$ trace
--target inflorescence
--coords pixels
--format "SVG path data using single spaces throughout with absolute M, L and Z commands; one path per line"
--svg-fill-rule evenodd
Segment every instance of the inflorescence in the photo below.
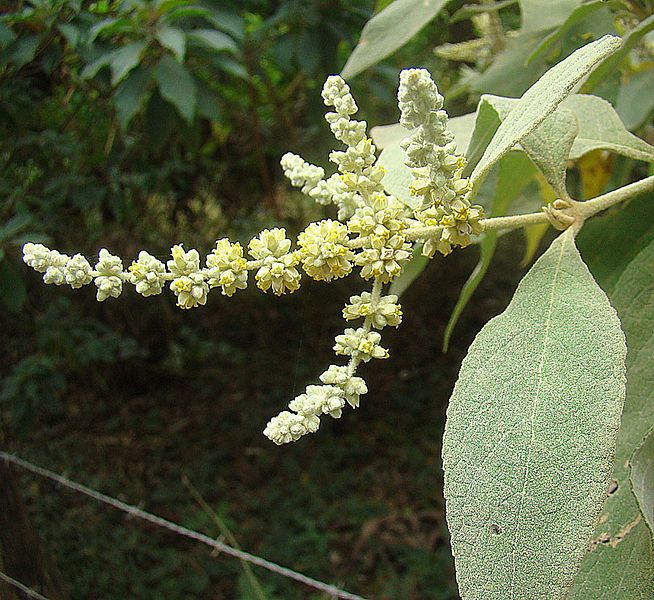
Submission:
M 345 365 L 332 365 L 319 377 L 321 384 L 310 386 L 267 424 L 263 433 L 276 444 L 291 442 L 318 429 L 323 414 L 339 419 L 346 404 L 357 409 L 360 396 L 368 392 L 365 381 L 355 374 L 360 363 L 388 357 L 388 352 L 381 344 L 381 330 L 387 326 L 399 326 L 403 315 L 396 295 L 383 295 L 383 287 L 399 276 L 417 244 L 422 244 L 422 254 L 431 257 L 438 251 L 446 256 L 455 246 L 464 247 L 471 243 L 471 236 L 480 233 L 481 208 L 468 202 L 469 181 L 461 176 L 466 160 L 457 153 L 453 135 L 447 128 L 447 113 L 442 109 L 443 99 L 426 69 L 411 69 L 401 72 L 398 99 L 402 126 L 414 132 L 402 143 L 413 178 L 410 193 L 421 199 L 416 211 L 383 190 L 384 168 L 376 164 L 376 149 L 366 132 L 366 122 L 351 118 L 359 110 L 346 82 L 339 76 L 329 76 L 322 90 L 323 102 L 334 109 L 325 116 L 336 139 L 347 147 L 341 151 L 333 151 L 329 158 L 337 167 L 337 172 L 326 179 L 324 170 L 289 152 L 282 157 L 281 166 L 290 183 L 322 205 L 335 204 L 338 219 L 326 219 L 310 224 L 299 234 L 294 248 L 283 227 L 263 230 L 247 244 L 247 259 L 242 245 L 220 238 L 202 266 L 198 250 L 185 250 L 181 244 L 173 246 L 170 259 L 165 263 L 143 250 L 126 270 L 121 259 L 103 248 L 94 267 L 80 254 L 69 256 L 39 244 L 28 243 L 23 246 L 24 262 L 42 274 L 44 282 L 76 288 L 95 283 L 98 301 L 119 297 L 126 282 L 134 285 L 137 292 L 145 297 L 162 293 L 166 284 L 175 295 L 179 307 L 189 309 L 206 304 L 209 291 L 217 287 L 228 297 L 247 287 L 250 270 L 259 289 L 279 295 L 295 292 L 300 286 L 301 271 L 314 280 L 326 282 L 347 276 L 358 266 L 363 280 L 372 280 L 372 289 L 351 297 L 342 312 L 346 321 L 360 321 L 335 338 L 334 352 L 349 359 Z

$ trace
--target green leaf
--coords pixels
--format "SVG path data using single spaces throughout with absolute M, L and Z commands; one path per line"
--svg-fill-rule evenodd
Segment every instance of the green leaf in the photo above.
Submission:
M 499 127 L 502 121 L 499 114 L 505 110 L 507 115 L 517 102 L 517 99 L 507 98 L 485 94 L 481 96 L 475 115 L 475 124 L 467 150 L 466 155 L 468 163 L 464 171 L 464 175 L 469 175 L 478 163 Z M 504 101 L 509 101 L 505 106 Z
M 179 113 L 187 122 L 191 122 L 194 116 L 197 102 L 197 88 L 192 76 L 185 67 L 166 54 L 160 60 L 155 71 L 155 78 L 158 83 L 158 87 L 162 97 L 174 105 Z
M 640 447 L 635 452 L 630 462 L 632 487 L 639 504 L 642 513 L 650 529 L 654 529 L 654 430 L 650 430 Z
M 211 15 L 211 11 L 207 8 L 199 6 L 184 6 L 168 11 L 163 18 L 168 22 L 173 22 L 179 19 L 204 18 L 209 19 Z
M 25 65 L 33 60 L 41 42 L 42 38 L 42 34 L 35 34 L 21 37 L 14 41 L 12 45 L 8 49 L 8 55 L 9 61 L 13 64 L 16 69 L 20 69 Z
M 497 217 L 506 215 L 512 203 L 530 182 L 534 174 L 534 166 L 524 153 L 510 152 L 500 162 L 497 166 L 497 181 L 493 197 L 490 201 L 490 217 Z M 498 234 L 496 230 L 485 233 L 479 243 L 480 251 L 480 259 L 461 290 L 456 304 L 450 316 L 444 333 L 443 346 L 443 351 L 447 352 L 452 334 L 460 317 L 486 273 L 492 261 L 496 247 Z
M 238 46 L 232 38 L 225 33 L 219 31 L 207 29 L 197 29 L 188 33 L 189 43 L 199 46 L 208 48 L 217 51 L 227 51 L 238 52 Z
M 599 284 L 612 297 L 617 282 L 621 274 L 642 249 L 654 240 L 654 192 L 633 200 L 626 206 L 617 207 L 600 216 L 591 219 L 585 223 L 577 238 L 577 244 L 581 253 Z
M 571 229 L 561 234 L 522 280 L 507 310 L 482 328 L 463 363 L 448 409 L 443 444 L 443 459 L 446 507 L 461 597 L 487 600 L 564 598 L 584 557 L 608 487 L 624 395 L 626 346 L 618 317 L 578 254 Z
M 522 23 L 521 32 L 533 32 L 546 30 L 555 28 L 564 23 L 581 2 L 581 0 L 520 0 L 522 19 Z
M 28 225 L 32 222 L 32 216 L 27 213 L 20 213 L 13 216 L 0 226 L 0 242 L 5 242 L 11 239 Z
M 85 65 L 81 72 L 81 77 L 85 79 L 90 79 L 96 76 L 99 71 L 110 64 L 113 56 L 113 52 L 108 52 L 101 55 L 93 61 Z
M 560 197 L 568 197 L 566 186 L 566 163 L 578 129 L 577 119 L 574 113 L 568 109 L 559 108 L 545 118 L 539 126 L 521 140 L 522 147 Z M 501 124 L 519 104 L 519 99 L 490 95 L 483 95 L 478 106 L 476 121 L 469 148 L 468 157 L 470 162 L 466 169 L 466 173 L 470 171 L 472 165 L 476 164 Z
M 545 58 L 541 57 L 528 63 L 528 58 L 542 39 L 542 33 L 523 33 L 513 37 L 507 38 L 504 50 L 494 57 L 492 62 L 481 74 L 471 76 L 470 85 L 473 90 L 482 93 L 489 93 L 506 96 L 518 96 L 535 83 L 546 70 Z
M 623 42 L 620 48 L 614 54 L 603 61 L 589 77 L 585 84 L 584 89 L 592 90 L 601 85 L 620 65 L 631 51 L 642 39 L 645 35 L 654 29 L 654 15 L 652 15 L 642 21 L 632 30 L 623 37 Z
M 492 165 L 538 126 L 571 92 L 574 87 L 597 63 L 617 49 L 620 44 L 620 39 L 612 36 L 606 36 L 579 49 L 547 72 L 522 96 L 518 104 L 501 124 L 470 177 L 474 187 L 478 187 Z
M 582 94 L 571 96 L 565 100 L 562 106 L 574 112 L 579 123 L 579 133 L 575 140 L 569 157 L 574 160 L 593 150 L 599 149 L 608 150 L 638 160 L 649 162 L 654 162 L 654 147 L 627 131 L 619 116 L 610 104 L 605 100 L 596 96 Z
M 62 23 L 57 26 L 59 30 L 71 48 L 76 48 L 80 41 L 82 36 L 82 32 L 80 28 L 70 23 Z
M 618 95 L 615 107 L 625 127 L 629 130 L 633 130 L 643 124 L 654 109 L 654 78 L 652 70 L 648 70 L 631 75 L 628 80 L 621 85 Z
M 521 145 L 537 166 L 559 197 L 564 198 L 569 197 L 566 186 L 567 160 L 578 132 L 579 126 L 575 114 L 570 110 L 560 107 L 551 114 L 531 133 L 522 140 Z
M 525 267 L 530 264 L 539 248 L 541 242 L 546 233 L 549 231 L 549 223 L 544 223 L 540 224 L 530 225 L 523 228 L 523 235 L 525 242 L 525 248 L 523 257 L 520 263 L 520 267 Z
M 113 97 L 113 102 L 117 112 L 118 119 L 123 130 L 127 130 L 129 123 L 135 114 L 140 111 L 148 97 L 148 86 L 151 80 L 152 69 L 148 67 L 139 67 L 130 73 L 126 79 L 120 84 Z
M 538 57 L 547 55 L 551 48 L 572 29 L 600 9 L 605 10 L 610 14 L 606 6 L 606 2 L 602 0 L 593 0 L 590 2 L 577 6 L 561 25 L 545 38 L 539 44 L 529 57 L 528 62 L 532 61 Z
M 341 73 L 342 77 L 346 79 L 353 77 L 367 68 L 379 62 L 404 45 L 436 16 L 449 0 L 395 0 L 367 22 L 362 31 L 360 39 L 346 63 Z
M 89 30 L 89 41 L 94 41 L 99 35 L 112 35 L 126 31 L 132 28 L 132 24 L 128 18 L 111 18 L 108 18 L 101 21 L 92 26 Z
M 625 333 L 629 350 L 627 358 L 627 390 L 620 430 L 617 441 L 613 480 L 587 556 L 584 561 L 570 596 L 573 600 L 638 598 L 649 599 L 654 597 L 654 557 L 651 532 L 644 521 L 630 484 L 629 460 L 654 422 L 654 371 L 651 358 L 654 351 L 654 338 L 651 331 L 651 324 L 654 320 L 654 242 L 650 242 L 627 266 L 609 291 L 612 302 L 619 314 Z M 613 257 L 619 271 L 622 264 L 622 257 Z M 605 260 L 613 258 L 604 254 Z
M 156 31 L 156 37 L 160 44 L 172 52 L 175 56 L 178 62 L 183 63 L 186 50 L 186 37 L 183 31 L 177 28 L 169 26 L 164 26 Z
M 147 46 L 146 42 L 142 41 L 137 41 L 126 45 L 111 53 L 111 58 L 109 62 L 112 74 L 111 82 L 114 87 L 123 80 L 131 70 L 135 68 L 140 62 L 142 56 Z

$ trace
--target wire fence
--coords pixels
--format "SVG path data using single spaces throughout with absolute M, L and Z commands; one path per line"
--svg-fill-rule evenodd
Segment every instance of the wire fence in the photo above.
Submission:
M 29 597 L 38 600 L 48 600 L 47 598 L 35 590 L 32 589 L 3 572 L 0 570 L 0 580 L 1 580 L 10 585 L 16 589 L 22 592 Z
M 38 466 L 15 455 L 0 451 L 0 459 L 35 474 L 55 482 L 66 488 L 87 496 L 95 500 L 119 510 L 131 516 L 172 532 L 176 534 L 204 544 L 222 553 L 288 578 L 325 593 L 332 598 L 347 600 L 366 600 L 361 596 L 350 593 L 330 584 L 322 582 L 260 557 L 228 545 L 199 532 L 190 529 L 90 488 L 47 469 Z M 17 587 L 24 585 L 14 579 L 10 582 L 4 578 L 12 579 L 5 574 L 2 579 Z M 43 599 L 37 592 L 29 590 L 37 595 L 31 597 Z

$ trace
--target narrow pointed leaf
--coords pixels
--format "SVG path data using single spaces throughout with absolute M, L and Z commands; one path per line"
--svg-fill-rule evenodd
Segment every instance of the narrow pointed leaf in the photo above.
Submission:
M 507 310 L 486 325 L 474 341 L 464 361 L 448 409 L 443 446 L 447 516 L 461 597 L 473 600 L 535 600 L 565 598 L 584 556 L 608 489 L 624 394 L 626 346 L 617 315 L 582 261 L 575 246 L 571 229 L 557 238 L 521 282 Z
M 585 75 L 589 73 L 598 63 L 620 47 L 620 38 L 609 36 L 604 37 L 579 49 L 548 71 L 521 97 L 520 101 L 499 127 L 471 175 L 472 184 L 477 188 L 492 165 L 542 123 L 572 91 Z
M 404 45 L 436 16 L 449 0 L 394 0 L 367 23 L 363 28 L 359 42 L 345 64 L 341 74 L 343 78 L 347 79 L 353 77 L 367 68 L 379 62 Z

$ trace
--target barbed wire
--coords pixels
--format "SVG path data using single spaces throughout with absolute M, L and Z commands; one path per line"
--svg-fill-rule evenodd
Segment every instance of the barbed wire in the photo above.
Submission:
M 19 590 L 31 598 L 33 598 L 36 600 L 48 600 L 47 598 L 35 590 L 30 588 L 24 584 L 5 573 L 0 570 L 0 579 Z
M 50 480 L 70 489 L 117 509 L 139 519 L 143 520 L 184 537 L 197 541 L 228 555 L 250 563 L 323 592 L 334 598 L 346 600 L 366 600 L 361 596 L 347 592 L 335 586 L 317 580 L 253 554 L 239 550 L 199 532 L 189 529 L 178 524 L 111 497 L 103 493 L 71 480 L 54 472 L 36 465 L 15 455 L 0 451 L 0 458 L 7 462 Z

